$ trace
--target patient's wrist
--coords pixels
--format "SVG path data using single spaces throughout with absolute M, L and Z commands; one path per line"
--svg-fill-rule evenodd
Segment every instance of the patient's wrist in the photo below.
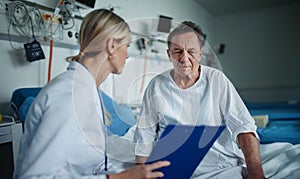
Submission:
M 136 163 L 139 164 L 143 164 L 147 161 L 147 157 L 141 156 L 136 156 Z

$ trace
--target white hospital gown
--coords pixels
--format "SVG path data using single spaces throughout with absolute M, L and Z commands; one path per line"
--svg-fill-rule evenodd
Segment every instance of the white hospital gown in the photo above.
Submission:
M 102 117 L 102 112 L 96 85 L 94 79 L 85 67 L 75 61 L 68 66 L 68 70 L 51 81 L 40 93 L 35 100 L 28 113 L 25 123 L 25 132 L 22 137 L 17 165 L 14 174 L 14 178 L 94 178 L 106 178 L 105 175 L 100 175 L 104 168 L 105 133 L 104 132 Z
M 201 66 L 201 71 L 199 79 L 194 85 L 186 89 L 181 89 L 177 87 L 170 74 L 170 70 L 163 73 L 153 78 L 146 89 L 140 116 L 138 122 L 134 139 L 137 144 L 135 148 L 135 155 L 148 157 L 151 151 L 153 143 L 162 132 L 166 125 L 170 124 L 197 125 L 209 125 L 213 126 L 220 125 L 226 125 L 226 129 L 215 143 L 193 174 L 192 178 L 222 178 L 229 176 L 232 178 L 242 178 L 242 174 L 245 170 L 245 163 L 243 153 L 239 148 L 237 142 L 237 137 L 239 133 L 253 132 L 258 137 L 256 133 L 256 127 L 254 121 L 234 87 L 225 75 L 221 71 L 205 66 Z

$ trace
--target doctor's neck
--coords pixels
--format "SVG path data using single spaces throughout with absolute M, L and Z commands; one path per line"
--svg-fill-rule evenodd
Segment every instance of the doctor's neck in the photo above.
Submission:
M 84 65 L 88 70 L 91 74 L 95 80 L 97 88 L 105 79 L 106 79 L 110 72 L 110 70 L 107 64 L 107 58 L 108 58 L 107 54 L 103 53 L 100 52 L 98 55 L 86 58 L 85 58 L 79 62 Z

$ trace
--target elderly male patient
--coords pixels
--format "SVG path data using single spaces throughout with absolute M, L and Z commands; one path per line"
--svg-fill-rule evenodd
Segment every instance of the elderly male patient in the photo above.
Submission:
M 255 123 L 233 85 L 227 77 L 219 70 L 206 66 L 200 65 L 200 61 L 203 55 L 203 48 L 205 41 L 204 34 L 200 28 L 194 23 L 185 21 L 175 28 L 168 36 L 168 48 L 167 53 L 174 68 L 158 75 L 152 79 L 145 91 L 142 108 L 134 138 L 136 143 L 135 152 L 137 162 L 144 163 L 151 152 L 153 146 L 147 144 L 151 144 L 156 140 L 163 130 L 168 124 L 199 125 L 226 125 L 226 128 L 194 172 L 191 178 L 223 178 L 228 177 L 235 178 L 249 178 L 258 179 L 265 178 L 260 160 L 259 143 Z

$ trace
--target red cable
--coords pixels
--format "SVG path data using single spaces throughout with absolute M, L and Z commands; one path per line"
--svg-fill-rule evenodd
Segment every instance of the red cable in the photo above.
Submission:
M 48 74 L 47 83 L 49 83 L 51 79 L 51 74 L 52 62 L 53 48 L 53 44 L 52 29 L 52 24 L 53 26 L 52 22 L 53 18 L 52 16 L 50 19 L 50 35 L 51 33 L 50 46 L 49 58 L 48 69 Z
M 53 39 L 51 39 L 50 42 L 50 52 L 49 56 L 48 71 L 48 78 L 47 82 L 49 82 L 51 79 L 51 73 L 52 63 L 53 49 Z
M 51 79 L 51 75 L 52 63 L 53 49 L 53 45 L 54 41 L 52 35 L 53 35 L 52 32 L 52 28 L 53 22 L 52 22 L 55 15 L 55 14 L 52 15 L 54 16 L 50 18 L 50 32 L 51 36 L 50 43 L 50 49 L 48 68 L 48 75 L 47 82 L 49 83 Z M 64 0 L 60 0 L 59 3 L 59 5 L 63 5 L 64 4 Z

